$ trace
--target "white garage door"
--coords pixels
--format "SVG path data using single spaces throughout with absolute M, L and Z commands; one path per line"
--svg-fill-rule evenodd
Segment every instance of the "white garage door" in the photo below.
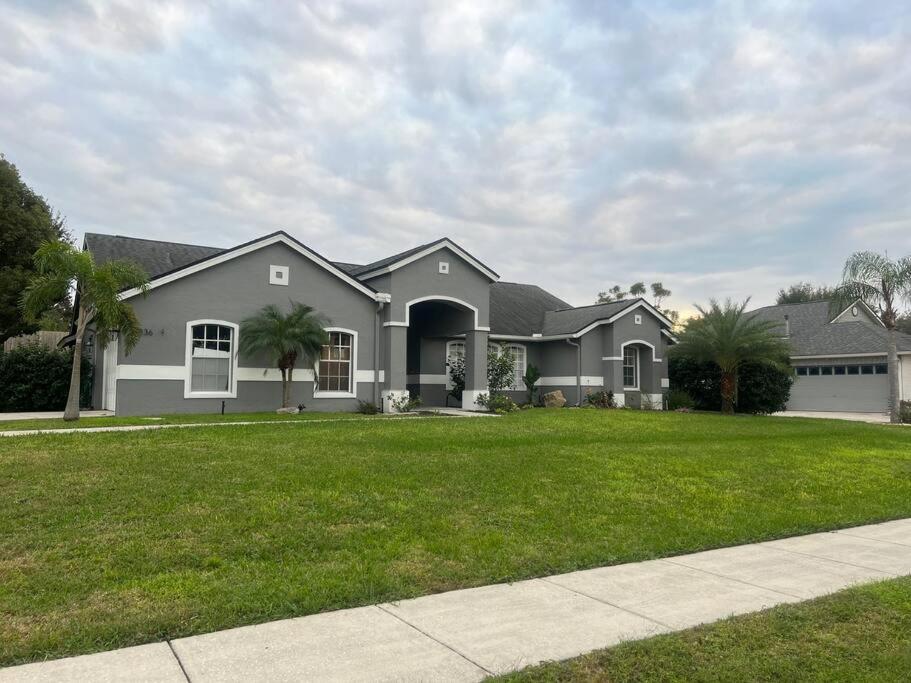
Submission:
M 796 379 L 791 391 L 791 397 L 786 407 L 790 410 L 861 412 L 887 412 L 889 408 L 889 384 L 886 364 L 821 365 L 798 366 Z

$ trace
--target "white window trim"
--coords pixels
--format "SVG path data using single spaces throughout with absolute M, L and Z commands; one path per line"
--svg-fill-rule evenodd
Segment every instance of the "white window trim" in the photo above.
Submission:
M 345 333 L 352 336 L 352 342 L 350 376 L 351 388 L 351 392 L 341 391 L 321 391 L 319 388 L 318 376 L 319 378 L 319 358 L 317 358 L 314 368 L 314 380 L 313 395 L 314 399 L 339 398 L 356 398 L 358 378 L 357 373 L 358 333 L 356 330 L 339 327 L 327 327 L 323 329 L 328 333 L 335 332 Z
M 635 371 L 635 384 L 631 385 L 626 385 L 625 376 L 622 376 L 623 382 L 623 388 L 638 391 L 640 388 L 640 349 L 635 346 L 630 346 L 630 350 L 635 351 L 636 356 Z M 626 365 L 624 357 L 621 367 L 621 372 L 623 375 Z M 625 355 L 627 345 L 625 345 L 621 353 Z
M 466 342 L 463 340 L 451 340 L 446 342 L 446 353 L 444 361 L 445 369 L 446 370 L 445 375 L 446 379 L 445 383 L 447 390 L 451 390 L 453 387 L 449 365 L 449 359 L 451 355 L 451 347 L 454 345 L 461 345 L 463 348 L 463 359 L 466 349 Z
M 410 327 L 410 309 L 415 304 L 430 301 L 438 301 L 456 303 L 470 310 L 474 318 L 474 330 L 490 332 L 490 326 L 479 326 L 479 312 L 477 307 L 461 299 L 445 295 L 431 295 L 414 299 L 405 303 L 405 321 L 388 321 L 383 323 L 384 327 Z
M 229 321 L 213 319 L 199 319 L 186 322 L 185 368 L 184 385 L 184 398 L 237 398 L 237 392 L 239 326 Z M 224 326 L 232 328 L 231 363 L 230 391 L 209 391 L 195 392 L 191 390 L 192 384 L 192 327 L 200 324 L 208 324 Z
M 514 383 L 510 389 L 514 391 L 520 391 L 524 390 L 524 385 L 521 378 L 524 376 L 527 369 L 527 347 L 523 344 L 510 343 L 502 345 L 503 348 L 510 349 L 521 349 L 523 353 L 522 352 L 523 363 L 521 368 L 516 367 L 514 371 Z

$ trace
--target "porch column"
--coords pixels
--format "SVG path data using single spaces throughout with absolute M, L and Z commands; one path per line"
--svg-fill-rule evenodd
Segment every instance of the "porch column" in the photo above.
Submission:
M 407 336 L 408 328 L 404 326 L 389 326 L 383 328 L 383 362 L 384 374 L 383 389 L 381 393 L 383 412 L 396 412 L 391 404 L 392 400 L 407 396 L 406 382 L 407 348 Z
M 480 409 L 476 401 L 478 394 L 488 393 L 487 372 L 487 358 L 488 332 L 484 331 L 474 330 L 466 333 L 465 348 L 465 387 L 463 393 L 462 408 L 473 410 Z

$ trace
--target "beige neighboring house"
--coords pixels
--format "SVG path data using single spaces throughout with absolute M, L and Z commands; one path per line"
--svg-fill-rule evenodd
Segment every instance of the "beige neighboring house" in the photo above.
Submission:
M 3 350 L 7 352 L 19 347 L 31 344 L 36 344 L 51 349 L 57 348 L 60 342 L 67 334 L 66 332 L 56 331 L 40 331 L 33 334 L 12 337 L 4 341 L 3 346 Z

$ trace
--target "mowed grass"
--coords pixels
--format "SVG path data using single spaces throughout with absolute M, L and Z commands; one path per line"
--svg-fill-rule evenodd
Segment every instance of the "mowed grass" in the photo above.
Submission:
M 340 421 L 117 433 L 50 435 L 0 438 L 0 664 L 94 651 L 350 606 L 884 520 L 911 516 L 911 430 L 837 421 L 621 411 L 539 409 L 498 418 Z
M 574 681 L 622 683 L 642 682 L 793 681 L 845 682 L 866 681 L 905 683 L 911 678 L 911 576 L 850 589 L 805 603 L 780 606 L 764 612 L 738 617 L 677 633 L 624 644 L 564 662 L 547 664 L 496 679 L 501 683 L 562 683 Z
M 259 412 L 255 413 L 176 414 L 151 417 L 134 416 L 130 417 L 104 416 L 83 417 L 75 421 L 65 421 L 57 418 L 14 420 L 0 420 L 0 431 L 7 431 L 88 428 L 121 426 L 190 424 L 233 422 L 300 421 L 334 419 L 387 419 L 391 416 L 367 416 L 356 413 L 331 413 L 307 412 L 294 415 L 290 414 L 278 414 L 274 412 Z

